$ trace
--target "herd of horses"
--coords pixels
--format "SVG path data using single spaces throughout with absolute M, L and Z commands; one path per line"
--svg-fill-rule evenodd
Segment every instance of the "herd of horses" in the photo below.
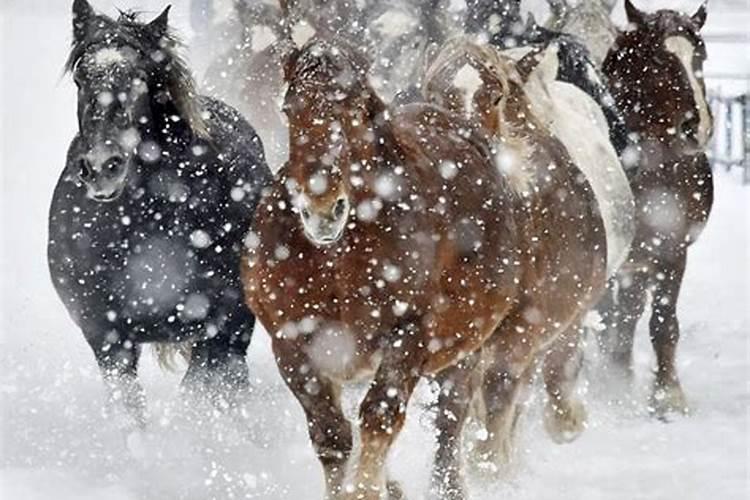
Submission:
M 53 197 L 49 222 L 49 265 L 54 286 L 91 347 L 108 386 L 111 406 L 132 426 L 146 426 L 145 398 L 136 373 L 143 343 L 159 343 L 164 361 L 177 349 L 189 360 L 183 387 L 230 407 L 249 386 L 245 356 L 257 317 L 269 333 L 280 374 L 304 410 L 313 447 L 323 467 L 328 499 L 404 499 L 400 486 L 385 472 L 388 453 L 403 426 L 409 399 L 422 378 L 439 384 L 432 491 L 436 498 L 466 499 L 464 463 L 492 479 L 511 458 L 524 395 L 538 372 L 547 392 L 544 425 L 555 442 L 571 442 L 585 429 L 586 411 L 575 390 L 586 329 L 598 318 L 595 336 L 615 378 L 631 380 L 634 330 L 651 292 L 650 334 L 658 362 L 649 407 L 657 417 L 689 411 L 674 364 L 680 328 L 675 314 L 688 251 L 709 218 L 713 193 L 711 173 L 704 152 L 713 128 L 701 72 L 706 54 L 700 31 L 706 20 L 705 4 L 692 17 L 669 9 L 646 14 L 624 0 L 629 26 L 622 32 L 609 21 L 613 1 L 552 2 L 553 18 L 546 28 L 522 16 L 520 0 L 467 0 L 460 27 L 444 28 L 455 17 L 440 0 L 418 1 L 418 39 L 386 43 L 372 26 L 400 25 L 381 11 L 354 11 L 351 3 L 328 0 L 282 1 L 278 9 L 253 9 L 240 0 L 237 10 L 273 18 L 274 42 L 255 51 L 252 42 L 232 49 L 249 53 L 218 59 L 235 61 L 235 98 L 249 104 L 242 112 L 198 91 L 167 22 L 169 9 L 148 24 L 126 11 L 117 20 L 97 13 L 86 0 L 73 1 L 73 46 L 67 66 L 78 87 L 78 128 Z M 357 420 L 359 445 L 355 454 L 353 424 L 343 415 L 341 395 L 346 382 L 369 381 Z M 283 124 L 284 165 L 267 166 L 265 138 L 278 135 Z M 482 425 L 479 437 L 463 432 L 469 419 Z M 282 104 L 273 97 L 284 88 Z

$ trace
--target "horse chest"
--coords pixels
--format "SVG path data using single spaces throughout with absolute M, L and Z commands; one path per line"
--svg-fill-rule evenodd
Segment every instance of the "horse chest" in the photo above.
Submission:
M 105 307 L 132 318 L 159 317 L 172 313 L 177 305 L 193 294 L 215 287 L 226 288 L 236 276 L 230 263 L 236 263 L 237 253 L 219 207 L 216 203 L 199 207 L 187 200 L 155 196 L 138 192 L 139 196 L 124 196 L 114 203 L 102 204 L 84 198 L 79 190 L 72 193 L 79 195 L 77 202 L 71 203 L 72 196 L 56 196 L 51 211 L 49 252 L 50 268 L 55 286 L 69 305 L 87 314 Z

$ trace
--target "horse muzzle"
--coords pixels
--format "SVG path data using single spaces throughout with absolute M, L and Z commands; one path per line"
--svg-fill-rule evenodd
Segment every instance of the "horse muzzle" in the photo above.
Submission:
M 317 246 L 329 246 L 340 240 L 347 224 L 350 206 L 347 198 L 341 196 L 329 210 L 324 210 L 322 214 L 318 211 L 312 210 L 307 207 L 302 207 L 300 211 L 301 219 L 305 235 L 311 242 Z

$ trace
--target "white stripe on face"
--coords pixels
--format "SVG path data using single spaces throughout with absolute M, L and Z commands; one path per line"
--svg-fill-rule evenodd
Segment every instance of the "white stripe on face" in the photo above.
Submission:
M 452 83 L 454 87 L 461 91 L 463 95 L 463 100 L 464 112 L 467 118 L 471 118 L 475 111 L 474 98 L 477 92 L 481 87 L 483 83 L 479 72 L 467 62 L 455 75 Z
M 683 66 L 688 77 L 694 96 L 694 101 L 698 109 L 699 117 L 699 125 L 697 133 L 697 139 L 700 146 L 704 147 L 710 139 L 712 124 L 707 101 L 703 90 L 696 77 L 693 67 L 693 61 L 695 49 L 694 45 L 686 38 L 682 36 L 674 36 L 665 39 L 665 47 L 667 51 L 675 55 L 679 60 Z

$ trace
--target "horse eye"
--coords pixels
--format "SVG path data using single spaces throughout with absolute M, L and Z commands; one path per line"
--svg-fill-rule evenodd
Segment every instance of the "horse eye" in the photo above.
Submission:
M 303 208 L 302 210 L 302 214 L 305 219 L 309 219 L 311 215 L 308 209 L 307 208 Z
M 124 164 L 123 160 L 119 157 L 115 157 L 107 161 L 103 169 L 109 174 L 114 175 L 119 173 Z

